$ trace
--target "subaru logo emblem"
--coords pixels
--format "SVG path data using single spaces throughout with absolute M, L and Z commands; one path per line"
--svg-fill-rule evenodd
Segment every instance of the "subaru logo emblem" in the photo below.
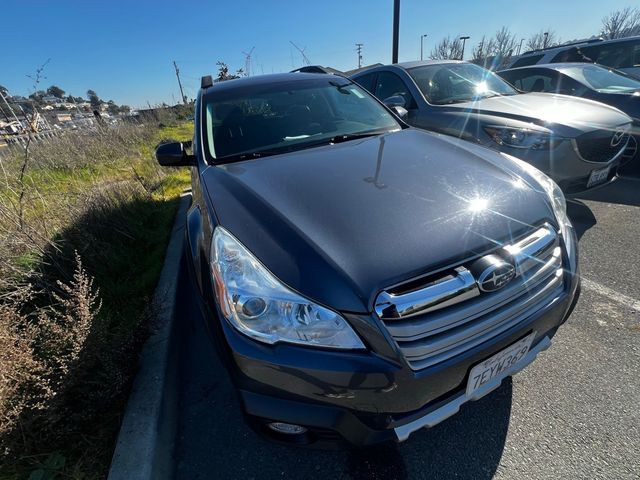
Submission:
M 623 140 L 625 136 L 626 132 L 624 130 L 620 129 L 618 130 L 616 130 L 616 131 L 612 137 L 610 143 L 611 146 L 614 147 L 618 146 Z
M 496 291 L 504 287 L 515 277 L 516 273 L 514 265 L 508 262 L 498 255 L 488 255 L 479 259 L 471 266 L 471 270 L 475 277 L 479 289 L 487 293 Z

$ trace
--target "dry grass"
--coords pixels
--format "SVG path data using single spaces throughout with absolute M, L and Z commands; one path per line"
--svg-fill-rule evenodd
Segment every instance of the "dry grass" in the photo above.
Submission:
M 131 125 L 67 135 L 45 142 L 34 142 L 0 162 L 0 478 L 38 477 L 101 478 L 105 477 L 136 357 L 145 334 L 147 302 L 157 281 L 179 193 L 188 183 L 188 171 L 162 171 L 152 159 L 153 146 L 163 137 L 191 138 L 191 124 L 159 129 L 157 119 L 144 125 Z M 166 126 L 172 119 L 162 119 Z

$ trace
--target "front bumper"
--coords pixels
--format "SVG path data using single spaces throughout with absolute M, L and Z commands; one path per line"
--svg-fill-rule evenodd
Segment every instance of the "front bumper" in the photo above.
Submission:
M 239 333 L 225 321 L 217 322 L 217 345 L 222 348 L 225 361 L 240 395 L 244 411 L 253 426 L 276 440 L 287 440 L 286 436 L 278 436 L 265 427 L 269 422 L 284 422 L 309 428 L 305 443 L 329 441 L 333 443 L 345 440 L 352 445 L 368 445 L 390 440 L 403 441 L 415 430 L 435 425 L 457 412 L 463 403 L 480 398 L 499 386 L 504 377 L 515 373 L 535 359 L 539 352 L 547 348 L 558 327 L 566 320 L 577 300 L 579 287 L 575 248 L 568 262 L 565 280 L 566 287 L 561 295 L 512 328 L 484 343 L 446 361 L 418 371 L 412 370 L 383 326 L 372 317 L 351 314 L 346 317 L 370 347 L 367 352 L 339 352 L 281 344 L 271 346 L 258 343 Z M 510 371 L 485 386 L 469 398 L 465 393 L 469 372 L 472 367 L 534 331 L 536 335 L 529 354 Z
M 580 157 L 571 140 L 565 140 L 555 148 L 551 150 L 532 150 L 518 149 L 505 146 L 499 146 L 498 150 L 521 159 L 531 164 L 546 174 L 558 184 L 565 194 L 569 195 L 580 193 L 597 186 L 601 186 L 615 180 L 617 172 L 623 157 L 624 150 L 607 162 L 589 162 Z M 600 183 L 591 187 L 587 187 L 590 176 L 593 171 L 605 169 L 609 168 L 608 177 Z

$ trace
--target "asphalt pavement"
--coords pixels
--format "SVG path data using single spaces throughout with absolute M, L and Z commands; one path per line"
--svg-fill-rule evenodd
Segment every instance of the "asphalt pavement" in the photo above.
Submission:
M 572 316 L 554 338 L 554 344 L 530 366 L 483 399 L 464 405 L 460 413 L 431 429 L 414 433 L 406 442 L 359 450 L 323 451 L 295 448 L 266 442 L 246 427 L 232 386 L 205 335 L 184 274 L 180 281 L 178 317 L 181 347 L 178 434 L 175 453 L 176 479 L 240 478 L 245 479 L 316 478 L 347 479 L 566 479 L 640 479 L 640 179 L 623 179 L 569 202 L 568 211 L 579 234 L 583 294 Z

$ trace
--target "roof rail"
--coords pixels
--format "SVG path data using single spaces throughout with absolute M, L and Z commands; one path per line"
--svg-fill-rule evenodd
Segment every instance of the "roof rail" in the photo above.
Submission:
M 533 53 L 541 52 L 553 49 L 567 47 L 577 45 L 588 44 L 600 42 L 604 41 L 604 39 L 600 37 L 597 38 L 587 39 L 563 44 L 559 45 L 552 46 L 544 48 L 536 49 L 525 51 L 522 55 Z
M 211 75 L 205 75 L 207 76 L 202 76 L 201 81 L 201 89 L 205 89 L 210 87 L 213 86 L 213 80 Z

